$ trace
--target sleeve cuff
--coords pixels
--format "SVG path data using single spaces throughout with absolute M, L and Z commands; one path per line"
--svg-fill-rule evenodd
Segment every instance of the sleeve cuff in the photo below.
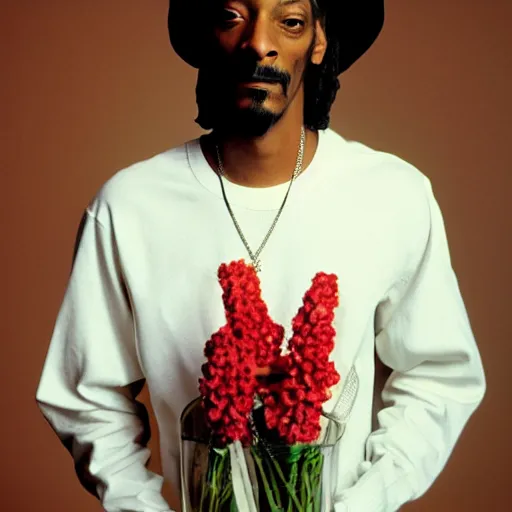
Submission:
M 161 494 L 159 489 L 149 487 L 144 489 L 137 493 L 130 493 L 127 488 L 125 493 L 118 492 L 118 495 L 106 499 L 102 501 L 102 505 L 107 512 L 120 512 L 124 511 L 143 512 L 173 512 L 166 501 Z M 161 479 L 160 475 L 154 475 L 154 480 L 148 485 L 153 486 Z M 132 489 L 140 485 L 140 482 L 131 482 Z

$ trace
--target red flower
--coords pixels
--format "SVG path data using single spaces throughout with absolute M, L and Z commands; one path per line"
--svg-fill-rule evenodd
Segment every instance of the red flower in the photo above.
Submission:
M 282 357 L 280 348 L 284 335 L 284 328 L 272 321 L 261 295 L 259 279 L 253 267 L 241 260 L 220 266 L 218 272 L 227 323 L 207 341 L 204 351 L 207 361 L 202 368 L 203 377 L 199 386 L 208 423 L 212 431 L 215 445 L 224 445 L 239 439 L 245 446 L 251 442 L 249 419 L 255 395 L 260 395 L 264 405 L 264 418 L 269 429 L 276 429 L 282 439 L 290 444 L 311 442 L 318 438 L 323 404 L 330 396 L 329 388 L 340 380 L 333 363 L 327 359 L 334 346 L 335 329 L 331 325 L 338 302 L 336 276 L 318 272 L 303 299 L 303 303 L 292 323 L 294 333 L 288 345 L 289 353 Z M 270 384 L 258 380 L 258 376 L 267 375 L 271 372 L 281 374 L 281 381 Z
M 285 369 L 288 376 L 282 381 L 267 387 L 259 388 L 258 391 L 265 396 L 265 418 L 268 428 L 277 428 L 280 435 L 288 444 L 301 443 L 310 443 L 317 439 L 320 432 L 320 419 L 322 412 L 322 405 L 330 396 L 329 388 L 337 383 L 340 378 L 332 362 L 327 359 L 334 346 L 335 331 L 331 324 L 334 317 L 334 310 L 338 304 L 337 277 L 319 272 L 313 280 L 312 285 L 303 298 L 303 304 L 292 323 L 294 333 L 288 345 L 289 353 L 280 363 L 281 370 Z
M 258 384 L 256 376 L 258 367 L 268 366 L 279 355 L 280 347 L 284 334 L 284 329 L 272 321 L 268 315 L 267 307 L 261 297 L 259 280 L 253 267 L 246 265 L 243 260 L 220 266 L 218 273 L 226 315 L 227 324 L 211 337 L 205 345 L 205 354 L 207 361 L 202 368 L 203 375 L 199 387 L 206 413 L 206 417 L 213 434 L 215 444 L 224 445 L 239 439 L 244 444 L 249 444 L 251 440 L 249 419 Z

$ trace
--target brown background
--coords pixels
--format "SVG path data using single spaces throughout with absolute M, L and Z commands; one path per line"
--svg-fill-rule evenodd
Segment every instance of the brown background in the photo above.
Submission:
M 167 0 L 87 0 L 4 0 L 0 6 L 1 98 L 2 242 L 3 296 L 0 375 L 2 391 L 0 510 L 89 512 L 101 509 L 77 484 L 70 459 L 35 407 L 34 396 L 41 368 L 70 269 L 72 246 L 82 209 L 104 181 L 118 169 L 198 135 L 194 94 L 195 72 L 179 60 L 169 47 L 166 30 Z M 404 508 L 410 511 L 508 510 L 512 496 L 510 477 L 511 365 L 510 193 L 511 101 L 512 1 L 388 0 L 386 29 L 370 53 L 343 77 L 342 87 L 333 111 L 332 126 L 346 136 L 395 153 L 415 164 L 431 178 L 445 217 L 455 267 L 487 370 L 488 392 L 485 401 L 467 427 L 447 467 L 426 497 Z M 159 468 L 157 450 L 152 468 Z

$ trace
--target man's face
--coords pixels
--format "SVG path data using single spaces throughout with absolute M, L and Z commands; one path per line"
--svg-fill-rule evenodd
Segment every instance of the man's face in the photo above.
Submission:
M 214 3 L 212 24 L 213 43 L 211 49 L 207 49 L 207 64 L 201 68 L 198 85 L 198 103 L 207 102 L 207 109 L 212 115 L 214 128 L 256 135 L 261 135 L 280 119 L 287 109 L 294 105 L 302 110 L 302 94 L 304 73 L 310 61 L 319 65 L 325 52 L 325 37 L 319 23 L 314 21 L 310 0 L 218 0 Z

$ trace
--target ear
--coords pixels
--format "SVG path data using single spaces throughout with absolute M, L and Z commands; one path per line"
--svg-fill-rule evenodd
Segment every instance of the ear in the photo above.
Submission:
M 311 55 L 311 61 L 313 64 L 320 65 L 322 62 L 326 52 L 327 46 L 327 40 L 325 32 L 320 22 L 320 20 L 316 20 L 315 25 L 315 39 L 313 49 Z

